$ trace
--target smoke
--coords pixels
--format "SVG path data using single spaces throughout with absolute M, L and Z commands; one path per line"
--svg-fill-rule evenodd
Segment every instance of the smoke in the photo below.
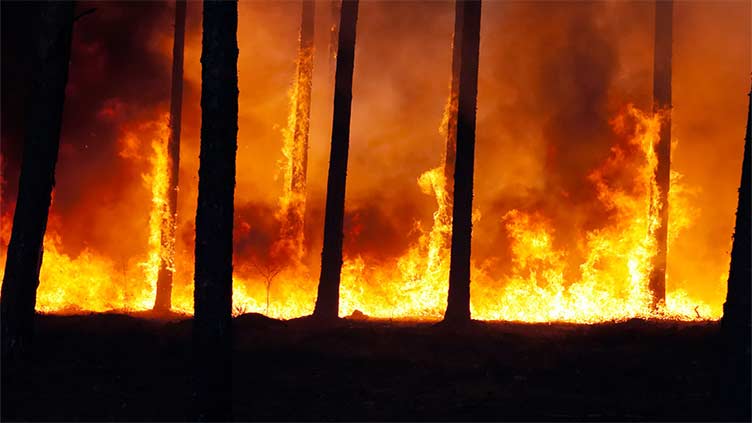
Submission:
M 66 251 L 75 254 L 87 245 L 93 245 L 116 258 L 143 250 L 146 238 L 147 211 L 140 217 L 134 214 L 129 202 L 140 204 L 149 201 L 139 182 L 148 164 L 142 160 L 121 160 L 119 139 L 137 123 L 159 119 L 169 96 L 169 57 L 160 49 L 170 10 L 164 3 L 123 2 L 91 3 L 83 2 L 77 6 L 79 11 L 96 8 L 96 12 L 77 21 L 75 26 L 57 170 L 53 213 L 58 214 L 64 223 L 60 229 Z M 24 57 L 28 55 L 34 13 L 28 4 L 15 3 L 7 8 L 3 5 L 3 125 L 2 142 L 3 170 L 8 181 L 2 200 L 5 205 L 14 203 L 23 142 L 25 101 L 32 71 Z M 150 140 L 140 140 L 139 149 L 149 145 Z
M 547 217 L 556 227 L 555 242 L 558 247 L 569 251 L 572 264 L 578 263 L 578 233 L 607 224 L 608 214 L 597 199 L 594 187 L 586 177 L 607 158 L 612 146 L 624 142 L 613 132 L 610 121 L 626 103 L 645 103 L 641 96 L 649 99 L 649 88 L 646 84 L 651 62 L 624 62 L 624 33 L 634 26 L 647 26 L 648 5 L 629 3 L 615 5 L 598 2 L 564 4 L 556 2 L 513 2 L 502 5 L 491 3 L 485 5 L 482 27 L 478 135 L 476 178 L 476 205 L 484 214 L 477 227 L 490 236 L 474 240 L 475 257 L 496 257 L 494 271 L 500 275 L 507 268 L 509 250 L 507 235 L 500 225 L 501 216 L 513 209 L 537 213 Z M 650 35 L 644 34 L 645 50 L 650 48 Z

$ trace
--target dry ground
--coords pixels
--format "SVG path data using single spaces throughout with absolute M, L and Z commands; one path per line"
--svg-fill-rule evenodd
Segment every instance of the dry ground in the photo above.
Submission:
M 460 331 L 428 323 L 342 320 L 336 328 L 317 328 L 305 319 L 278 322 L 255 314 L 235 318 L 233 412 L 236 420 L 718 420 L 750 420 L 749 356 L 733 359 L 721 338 L 718 323 L 687 323 L 633 320 L 628 322 L 596 325 L 479 323 Z M 3 373 L 2 396 L 2 420 L 191 420 L 191 320 L 183 318 L 161 319 L 113 314 L 94 314 L 81 316 L 38 316 L 35 348 L 26 362 Z

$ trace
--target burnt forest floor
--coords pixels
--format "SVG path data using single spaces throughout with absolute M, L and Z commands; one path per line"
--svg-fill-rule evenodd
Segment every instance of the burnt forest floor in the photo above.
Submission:
M 633 320 L 628 322 L 593 325 L 493 323 L 474 322 L 470 327 L 455 329 L 429 323 L 342 320 L 333 328 L 321 328 L 304 319 L 277 321 L 255 314 L 234 318 L 233 413 L 235 420 L 677 420 L 750 420 L 749 362 L 747 358 L 730 359 L 717 322 L 689 323 Z M 192 420 L 191 320 L 185 318 L 157 319 L 116 314 L 93 314 L 73 316 L 38 315 L 34 346 L 26 360 L 4 372 L 2 390 L 2 420 L 148 420 Z

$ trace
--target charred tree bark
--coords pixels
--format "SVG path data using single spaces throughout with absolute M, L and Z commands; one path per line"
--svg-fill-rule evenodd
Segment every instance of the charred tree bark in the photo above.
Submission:
M 168 221 L 162 224 L 161 246 L 168 251 L 163 251 L 158 276 L 154 311 L 165 312 L 171 310 L 171 296 L 174 270 L 175 242 L 177 219 L 177 205 L 179 174 L 180 140 L 181 126 L 184 51 L 184 42 L 186 7 L 186 0 L 176 0 L 172 78 L 168 149 L 170 165 L 168 204 Z
M 454 172 L 454 191 L 448 303 L 444 319 L 448 323 L 470 322 L 470 271 L 474 161 L 476 116 L 477 108 L 479 45 L 481 6 L 481 1 L 457 1 L 457 16 L 462 15 L 462 46 L 458 103 L 456 164 Z
M 722 321 L 723 329 L 745 335 L 749 339 L 751 325 L 751 310 L 750 305 L 751 299 L 752 269 L 751 271 L 752 249 L 750 244 L 752 239 L 752 229 L 751 225 L 752 213 L 751 207 L 752 197 L 750 190 L 752 189 L 751 163 L 752 147 L 752 92 L 750 92 L 750 102 L 749 106 L 740 186 L 738 192 L 738 203 L 732 249 L 727 294 Z M 749 349 L 749 341 L 745 345 Z
M 201 108 L 202 112 L 201 140 L 195 252 L 194 321 L 193 334 L 198 418 L 204 420 L 228 420 L 231 416 L 231 340 L 233 221 L 238 119 L 238 88 L 237 65 L 238 55 L 237 32 L 237 1 L 205 1 L 203 5 L 202 82 Z
M 447 106 L 446 139 L 446 147 L 444 159 L 444 171 L 446 198 L 447 204 L 451 204 L 453 200 L 453 181 L 456 157 L 457 123 L 458 97 L 460 78 L 460 71 L 462 39 L 462 27 L 463 15 L 462 8 L 455 7 L 456 12 L 452 48 L 452 69 L 449 102 Z
M 358 0 L 343 0 L 341 8 L 341 12 L 335 81 L 335 89 L 331 149 L 328 176 L 324 234 L 320 280 L 314 312 L 315 317 L 326 320 L 333 320 L 338 317 L 339 305 L 339 292 L 342 262 L 343 228 L 346 180 L 349 145 L 352 92 L 357 17 L 358 13 Z
M 43 254 L 43 240 L 46 229 L 52 191 L 55 184 L 55 169 L 57 161 L 70 56 L 75 4 L 71 1 L 50 1 L 39 5 L 39 15 L 36 22 L 35 39 L 32 50 L 34 69 L 28 109 L 22 165 L 11 237 L 9 244 L 0 300 L 0 319 L 2 323 L 2 362 L 6 363 L 24 351 L 32 338 L 36 297 Z
M 672 22 L 673 0 L 660 0 L 655 2 L 655 32 L 653 102 L 654 112 L 661 111 L 665 113 L 659 134 L 660 138 L 656 148 L 657 163 L 656 180 L 659 192 L 659 211 L 660 226 L 655 233 L 657 249 L 649 284 L 653 299 L 653 308 L 665 303 L 669 213 L 670 164 L 671 142 L 671 109 L 672 105 L 671 94 L 672 64 Z

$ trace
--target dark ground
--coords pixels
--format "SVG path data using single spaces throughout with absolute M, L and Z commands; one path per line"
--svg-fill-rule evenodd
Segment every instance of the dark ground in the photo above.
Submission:
M 246 315 L 235 319 L 234 389 L 233 394 L 235 420 L 702 420 L 750 420 L 749 361 L 744 368 L 726 354 L 718 323 L 689 323 L 642 321 L 596 325 L 477 323 L 461 332 L 432 324 L 343 320 L 336 329 L 316 328 L 307 320 L 276 321 L 257 315 Z M 110 314 L 80 316 L 40 316 L 37 320 L 36 346 L 23 368 L 16 367 L 2 375 L 2 420 L 191 420 L 191 320 L 157 320 Z

